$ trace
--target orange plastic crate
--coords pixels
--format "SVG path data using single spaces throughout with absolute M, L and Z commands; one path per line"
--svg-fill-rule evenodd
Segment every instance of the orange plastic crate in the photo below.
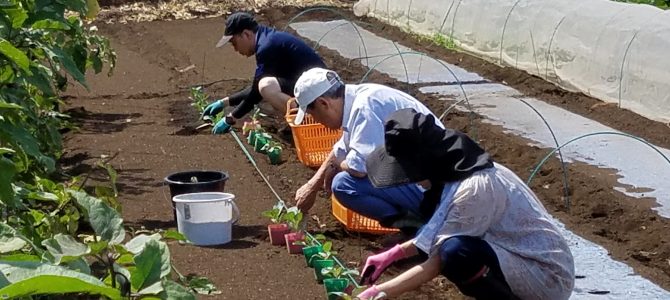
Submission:
M 326 128 L 323 124 L 316 122 L 311 115 L 306 114 L 301 125 L 295 125 L 293 122 L 297 114 L 297 109 L 289 109 L 291 103 L 296 100 L 292 98 L 287 103 L 287 112 L 285 118 L 291 128 L 298 159 L 304 164 L 309 167 L 320 167 L 332 150 L 333 146 L 340 138 L 342 134 L 341 130 L 334 130 Z
M 347 230 L 352 231 L 376 234 L 381 234 L 399 232 L 399 230 L 394 228 L 389 228 L 383 227 L 376 221 L 349 210 L 340 203 L 339 202 L 334 195 L 331 196 L 332 212 L 333 214 L 340 222 L 344 224 Z

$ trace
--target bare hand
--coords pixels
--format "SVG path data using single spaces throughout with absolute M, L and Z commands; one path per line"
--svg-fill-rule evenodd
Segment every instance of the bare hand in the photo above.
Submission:
M 317 194 L 318 190 L 313 183 L 308 182 L 297 190 L 295 198 L 296 205 L 303 213 L 307 213 L 311 209 L 314 204 Z

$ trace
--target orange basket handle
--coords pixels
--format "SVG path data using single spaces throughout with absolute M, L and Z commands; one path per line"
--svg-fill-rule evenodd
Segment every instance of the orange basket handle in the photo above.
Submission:
M 295 103 L 296 101 L 295 97 L 290 97 L 286 103 L 286 115 L 287 117 L 294 114 L 297 114 L 298 110 L 298 108 L 291 108 L 292 103 Z

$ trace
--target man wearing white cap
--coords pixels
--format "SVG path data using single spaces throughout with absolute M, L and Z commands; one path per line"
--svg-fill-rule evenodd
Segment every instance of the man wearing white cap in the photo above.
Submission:
M 313 177 L 296 192 L 296 201 L 299 208 L 305 212 L 313 206 L 317 192 L 321 189 L 331 190 L 342 205 L 364 216 L 377 220 L 384 226 L 412 230 L 416 229 L 430 217 L 440 195 L 435 195 L 436 201 L 431 205 L 426 205 L 424 190 L 416 184 L 401 185 L 388 188 L 374 188 L 367 177 L 366 160 L 369 154 L 377 147 L 384 144 L 384 123 L 387 117 L 396 111 L 405 108 L 412 108 L 424 114 L 433 114 L 430 110 L 415 98 L 401 91 L 378 84 L 345 85 L 334 71 L 314 67 L 302 74 L 297 80 L 294 93 L 299 107 L 298 114 L 294 122 L 299 125 L 304 117 L 305 113 L 309 113 L 316 121 L 331 129 L 342 129 L 343 134 L 340 140 L 335 144 L 331 153 Z M 436 116 L 435 123 L 441 127 L 445 127 Z M 431 189 L 434 193 L 438 194 L 438 189 Z
M 257 65 L 251 86 L 235 94 L 216 101 L 208 106 L 203 112 L 203 116 L 213 116 L 221 112 L 225 106 L 238 106 L 213 127 L 213 134 L 227 133 L 235 122 L 249 112 L 262 100 L 268 101 L 275 110 L 283 115 L 285 112 L 287 100 L 292 96 L 295 82 L 302 72 L 313 67 L 325 67 L 324 63 L 315 51 L 301 40 L 291 34 L 258 24 L 252 15 L 242 12 L 237 12 L 227 18 L 224 35 L 216 46 L 221 47 L 230 42 L 237 52 L 247 57 L 255 55 Z

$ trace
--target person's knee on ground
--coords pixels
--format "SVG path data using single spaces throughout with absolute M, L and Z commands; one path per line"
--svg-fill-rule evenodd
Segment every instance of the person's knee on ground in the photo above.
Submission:
M 283 92 L 282 92 L 280 84 L 276 77 L 265 77 L 261 78 L 258 84 L 258 89 L 263 99 L 269 103 L 277 113 L 281 115 L 285 115 L 286 111 L 286 103 L 290 97 L 290 96 Z
M 480 238 L 468 236 L 454 236 L 444 241 L 439 249 L 439 253 L 441 260 L 442 275 L 443 275 L 457 286 L 462 293 L 479 300 L 486 299 L 518 299 L 512 292 L 509 286 L 506 282 L 503 274 L 501 270 L 495 253 L 488 243 Z

